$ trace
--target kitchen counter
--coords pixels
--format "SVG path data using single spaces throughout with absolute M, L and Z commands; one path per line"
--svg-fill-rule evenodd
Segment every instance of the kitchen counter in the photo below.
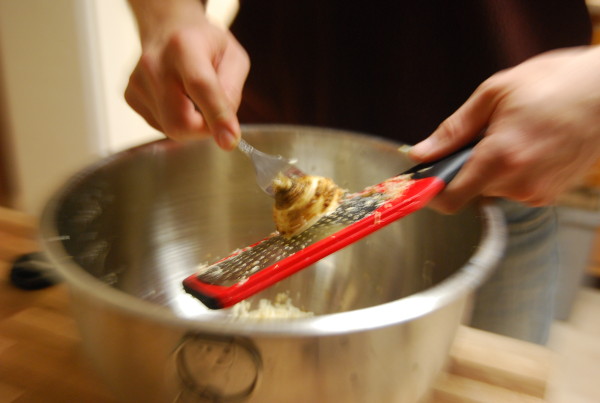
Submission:
M 80 350 L 80 337 L 75 323 L 70 313 L 68 292 L 64 284 L 36 291 L 22 291 L 12 286 L 8 280 L 11 262 L 22 254 L 38 250 L 35 219 L 24 214 L 0 207 L 0 403 L 51 403 L 66 402 L 116 403 L 114 399 L 95 374 Z M 486 403 L 517 401 L 522 402 L 543 402 L 552 361 L 552 353 L 543 347 L 462 326 L 457 335 L 447 369 L 440 377 L 425 403 L 479 402 Z
M 36 222 L 32 217 L 0 207 L 0 403 L 70 403 L 74 402 L 111 403 L 115 401 L 97 378 L 80 351 L 80 341 L 77 329 L 69 310 L 69 297 L 64 284 L 37 291 L 22 291 L 12 286 L 8 280 L 11 263 L 15 258 L 25 253 L 39 250 L 36 240 Z

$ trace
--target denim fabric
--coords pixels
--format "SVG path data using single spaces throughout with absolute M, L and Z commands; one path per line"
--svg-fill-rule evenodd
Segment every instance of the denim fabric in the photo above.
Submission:
M 536 208 L 528 207 L 522 204 L 505 200 L 497 200 L 505 215 L 508 229 L 508 240 L 505 255 L 494 273 L 479 290 L 475 298 L 471 325 L 477 328 L 540 344 L 546 344 L 553 319 L 559 266 L 557 234 L 557 216 L 554 208 L 550 207 Z

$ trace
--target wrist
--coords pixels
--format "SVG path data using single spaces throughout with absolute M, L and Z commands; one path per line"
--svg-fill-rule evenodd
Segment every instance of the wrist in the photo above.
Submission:
M 154 40 L 156 37 L 169 31 L 175 26 L 179 26 L 198 21 L 205 18 L 205 6 L 206 0 L 127 0 L 135 18 L 142 43 Z

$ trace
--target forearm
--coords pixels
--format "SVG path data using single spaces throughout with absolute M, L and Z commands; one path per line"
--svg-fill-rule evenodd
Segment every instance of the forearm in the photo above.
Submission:
M 140 36 L 142 43 L 146 42 L 150 37 L 156 37 L 157 32 L 163 31 L 167 31 L 169 27 L 175 23 L 179 24 L 183 21 L 192 21 L 200 18 L 204 18 L 204 4 L 207 0 L 127 0 L 136 20 Z

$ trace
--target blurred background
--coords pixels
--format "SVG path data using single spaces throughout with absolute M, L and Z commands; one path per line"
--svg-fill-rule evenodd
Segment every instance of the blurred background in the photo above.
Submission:
M 131 146 L 162 137 L 129 108 L 122 97 L 129 75 L 139 55 L 139 44 L 135 24 L 125 0 L 0 0 L 0 204 L 18 209 L 31 214 L 38 214 L 48 196 L 66 177 L 89 162 Z M 237 8 L 236 0 L 210 1 L 209 12 L 218 23 L 226 24 Z
M 139 55 L 139 44 L 134 21 L 125 0 L 0 0 L 0 204 L 18 209 L 31 214 L 38 214 L 48 196 L 67 176 L 91 161 L 131 146 L 161 137 L 127 106 L 123 96 L 128 77 Z M 208 3 L 208 12 L 219 24 L 227 24 L 237 11 L 237 0 L 213 0 Z M 600 15 L 600 0 L 588 0 L 593 15 Z
M 0 0 L 0 209 L 18 210 L 32 217 L 37 217 L 51 193 L 69 176 L 93 161 L 132 146 L 162 137 L 129 108 L 122 97 L 128 78 L 139 54 L 139 45 L 135 25 L 125 0 Z M 555 397 L 552 401 L 585 402 L 600 401 L 597 383 L 589 376 L 600 369 L 600 326 L 597 313 L 600 309 L 600 235 L 600 164 L 586 178 L 580 187 L 565 195 L 558 203 L 563 267 L 562 287 L 557 303 L 557 324 L 550 347 L 560 353 L 556 378 L 562 380 L 551 389 Z M 214 0 L 209 3 L 209 13 L 219 24 L 227 24 L 237 10 L 237 0 Z M 600 43 L 600 0 L 587 0 L 595 26 L 595 43 Z

